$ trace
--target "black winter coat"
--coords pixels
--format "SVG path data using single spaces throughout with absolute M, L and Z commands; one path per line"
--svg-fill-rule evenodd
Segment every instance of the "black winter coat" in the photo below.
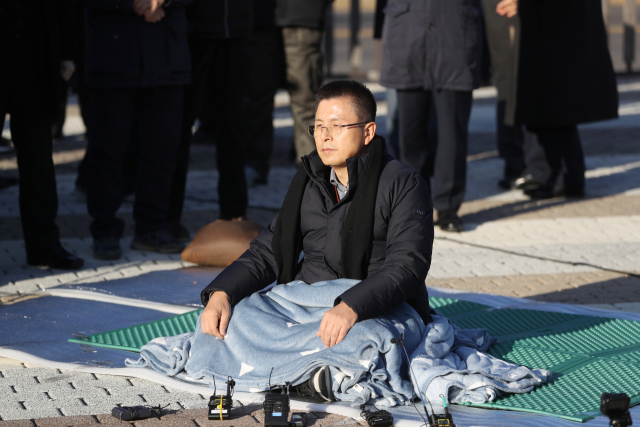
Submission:
M 106 88 L 137 87 L 148 87 L 166 85 L 182 85 L 190 83 L 191 73 L 191 64 L 189 48 L 187 41 L 187 23 L 184 6 L 192 0 L 171 0 L 164 9 L 166 15 L 161 21 L 154 23 L 147 22 L 133 11 L 133 0 L 85 0 L 86 8 L 86 44 L 85 48 L 86 80 L 88 86 Z
M 432 206 L 426 182 L 416 173 L 400 162 L 387 155 L 383 162 L 383 168 L 378 186 L 373 232 L 374 239 L 367 277 L 336 300 L 335 305 L 343 301 L 356 312 L 359 321 L 379 316 L 406 301 L 418 312 L 426 324 L 431 321 L 428 297 L 425 281 L 430 266 L 434 234 Z M 304 257 L 301 269 L 295 279 L 308 283 L 343 278 L 341 263 L 342 226 L 357 186 L 357 178 L 364 164 L 365 157 L 354 157 L 347 161 L 349 176 L 349 194 L 337 204 L 331 192 L 335 191 L 328 178 L 330 170 L 316 154 L 303 157 L 303 164 L 310 177 L 302 200 L 301 221 Z M 279 275 L 271 244 L 276 219 L 271 225 L 252 241 L 250 249 L 217 276 L 200 296 L 205 306 L 212 291 L 221 290 L 229 296 L 232 305 L 274 282 Z
M 275 27 L 275 14 L 276 0 L 253 0 L 254 22 L 254 28 Z
M 243 36 L 247 36 L 250 32 L 253 26 L 253 21 L 252 0 L 194 0 L 186 9 L 186 13 L 189 26 L 189 35 L 193 37 L 213 39 L 225 39 Z M 274 0 L 260 0 L 268 2 Z
M 306 27 L 321 30 L 324 26 L 324 19 L 326 8 L 333 0 L 276 0 L 276 8 L 275 12 L 276 26 L 283 27 Z
M 483 20 L 479 0 L 389 0 L 384 10 L 385 15 L 382 33 L 382 61 L 380 83 L 385 86 L 398 89 L 414 89 L 421 88 L 426 90 L 441 89 L 461 91 L 469 91 L 480 86 L 483 40 Z
M 36 58 L 31 51 L 30 64 L 35 65 L 44 71 L 48 92 L 41 95 L 46 99 L 51 121 L 59 114 L 60 104 L 60 94 L 62 89 L 61 60 L 76 60 L 78 54 L 76 46 L 77 29 L 73 17 L 73 5 L 71 0 L 31 0 L 30 8 L 38 8 L 44 22 L 43 28 L 27 28 L 23 30 L 31 32 L 32 37 L 38 37 L 38 44 L 43 45 Z M 3 15 L 2 6 L 14 0 L 6 0 L 6 3 L 0 0 L 0 25 L 3 19 L 11 19 L 11 15 L 6 10 Z M 13 34 L 5 34 L 6 28 L 0 28 L 0 36 L 16 39 Z M 16 65 L 1 61 L 0 66 L 4 67 Z
M 518 12 L 521 28 L 516 115 L 516 123 L 532 126 L 566 126 L 618 117 L 618 98 L 616 81 L 609 53 L 600 0 L 520 0 Z M 507 119 L 507 123 L 513 123 L 512 117 Z

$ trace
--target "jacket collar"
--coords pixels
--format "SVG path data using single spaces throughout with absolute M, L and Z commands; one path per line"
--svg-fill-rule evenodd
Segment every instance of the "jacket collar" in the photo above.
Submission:
M 323 163 L 318 153 L 316 149 L 310 154 L 302 157 L 301 161 L 310 179 L 312 180 L 323 188 L 328 188 L 331 168 Z M 349 190 L 346 198 L 340 201 L 341 202 L 349 200 L 355 192 L 358 185 L 358 178 L 361 173 L 369 154 L 359 156 L 355 156 L 346 160 L 349 180 L 348 185 Z M 383 142 L 383 159 L 389 155 L 386 147 L 386 139 L 378 135 L 373 138 L 381 138 Z

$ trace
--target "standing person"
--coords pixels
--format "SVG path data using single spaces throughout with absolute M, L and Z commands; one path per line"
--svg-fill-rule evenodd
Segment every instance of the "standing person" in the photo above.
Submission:
M 10 127 L 18 161 L 20 193 L 19 200 L 21 218 L 28 264 L 63 269 L 80 269 L 84 261 L 62 248 L 59 238 L 59 231 L 55 222 L 58 206 L 55 172 L 52 156 L 52 125 L 58 106 L 61 78 L 68 80 L 73 72 L 74 50 L 72 8 L 69 0 L 34 0 L 26 2 L 18 2 L 14 0 L 0 0 L 0 55 L 2 62 L 0 69 L 0 119 L 3 125 L 6 113 L 11 115 Z
M 502 16 L 495 13 L 496 7 L 501 0 L 482 0 L 486 38 L 491 61 L 491 73 L 498 92 L 498 101 L 496 105 L 496 125 L 497 145 L 500 157 L 504 159 L 505 165 L 502 179 L 498 183 L 499 187 L 506 189 L 512 189 L 516 188 L 529 190 L 539 187 L 541 182 L 548 176 L 549 170 L 542 148 L 538 142 L 535 134 L 527 131 L 520 125 L 515 126 L 505 124 L 505 116 L 515 109 L 515 103 L 517 76 L 517 67 L 520 33 L 519 16 Z
M 543 147 L 551 172 L 541 187 L 534 190 L 525 190 L 525 194 L 537 198 L 548 198 L 558 194 L 570 197 L 583 197 L 585 185 L 585 165 L 581 142 L 577 128 L 578 124 L 614 118 L 618 117 L 618 98 L 616 82 L 608 48 L 600 0 L 520 0 L 502 0 L 497 7 L 497 12 L 502 15 L 511 16 L 519 15 L 521 24 L 520 54 L 518 67 L 517 100 L 514 114 L 507 118 L 507 122 L 522 124 L 537 135 L 540 143 Z M 562 171 L 563 162 L 566 169 L 564 176 L 564 188 L 560 194 L 554 192 L 556 182 Z
M 211 110 L 210 118 L 215 126 L 215 137 L 217 144 L 216 160 L 219 173 L 218 190 L 220 209 L 219 220 L 241 220 L 245 217 L 248 200 L 244 168 L 244 153 L 242 143 L 244 120 L 242 113 L 242 103 L 246 79 L 245 54 L 245 43 L 253 22 L 251 0 L 195 0 L 186 10 L 190 29 L 188 39 L 191 55 L 192 80 L 185 90 L 182 114 L 183 120 L 176 167 L 171 186 L 170 206 L 168 214 L 173 237 L 183 241 L 189 240 L 189 232 L 181 222 L 183 208 L 193 124 L 203 104 L 205 94 L 212 96 L 207 101 Z
M 99 259 L 117 259 L 121 257 L 119 239 L 123 236 L 124 222 L 115 216 L 125 196 L 124 161 L 136 127 L 139 157 L 136 180 L 134 210 L 135 236 L 131 244 L 131 249 L 172 253 L 180 253 L 185 246 L 170 235 L 168 219 L 169 196 L 182 123 L 183 85 L 190 82 L 190 59 L 187 41 L 187 24 L 184 7 L 190 0 L 172 0 L 163 5 L 163 0 L 135 0 L 129 3 L 116 0 L 86 0 L 87 12 L 86 45 L 86 81 L 91 90 L 93 120 L 91 136 L 89 140 L 87 204 L 89 213 L 93 219 L 90 227 L 94 242 L 94 256 Z
M 383 58 L 380 83 L 385 86 L 397 89 L 401 160 L 429 182 L 432 173 L 434 177 L 433 204 L 438 213 L 437 223 L 443 231 L 459 232 L 463 230 L 463 221 L 456 215 L 465 195 L 468 127 L 472 102 L 472 90 L 479 86 L 482 45 L 482 13 L 478 2 L 465 0 L 436 1 L 413 0 L 409 1 L 389 0 L 385 10 L 385 18 L 382 36 Z M 429 111 L 432 98 L 437 115 L 438 141 L 427 139 Z
M 294 121 L 294 141 L 296 153 L 296 163 L 300 163 L 301 157 L 310 154 L 315 148 L 315 142 L 309 135 L 307 131 L 308 126 L 313 125 L 315 114 L 315 100 L 314 95 L 322 83 L 323 78 L 321 45 L 323 38 L 324 21 L 326 8 L 332 0 L 276 0 L 275 20 L 277 26 L 282 28 L 286 65 L 286 84 L 291 100 L 291 110 Z
M 275 27 L 275 12 L 276 0 L 253 0 L 253 7 L 255 14 L 254 26 L 248 38 L 246 51 L 247 59 L 248 81 L 243 108 L 246 126 L 244 134 L 245 162 L 245 172 L 248 187 L 257 185 L 266 184 L 269 170 L 269 164 L 274 142 L 273 114 L 274 108 L 274 97 L 278 89 L 284 81 L 284 52 L 281 29 Z

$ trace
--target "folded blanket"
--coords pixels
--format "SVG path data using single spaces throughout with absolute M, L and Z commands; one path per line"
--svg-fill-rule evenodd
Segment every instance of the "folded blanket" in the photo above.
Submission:
M 153 340 L 142 348 L 140 360 L 126 360 L 129 367 L 150 367 L 162 373 L 187 380 L 212 382 L 212 375 L 224 380 L 229 375 L 233 377 L 238 391 L 262 391 L 268 389 L 270 372 L 272 368 L 271 384 L 283 384 L 288 380 L 293 386 L 305 382 L 316 367 L 328 365 L 331 371 L 333 391 L 337 399 L 357 405 L 368 402 L 384 406 L 408 404 L 413 397 L 405 356 L 401 347 L 390 342 L 402 334 L 417 380 L 417 386 L 435 405 L 440 394 L 447 396 L 454 402 L 491 400 L 502 391 L 525 392 L 548 378 L 548 371 L 532 371 L 494 358 L 483 353 L 495 340 L 483 330 L 462 330 L 434 311 L 433 322 L 425 326 L 415 310 L 405 303 L 386 314 L 376 318 L 356 323 L 342 342 L 328 349 L 316 335 L 324 313 L 332 307 L 336 298 L 359 281 L 341 279 L 312 284 L 296 281 L 254 294 L 242 300 L 234 309 L 224 341 L 202 333 L 199 319 L 195 332 Z

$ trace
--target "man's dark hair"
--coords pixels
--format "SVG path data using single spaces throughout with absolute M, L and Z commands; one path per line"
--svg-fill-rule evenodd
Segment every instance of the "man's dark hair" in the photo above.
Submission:
M 353 105 L 359 121 L 364 121 L 371 122 L 375 121 L 377 108 L 375 99 L 371 91 L 363 84 L 359 82 L 350 80 L 336 80 L 321 86 L 315 96 L 316 100 L 316 111 L 320 101 L 339 98 L 349 98 Z

